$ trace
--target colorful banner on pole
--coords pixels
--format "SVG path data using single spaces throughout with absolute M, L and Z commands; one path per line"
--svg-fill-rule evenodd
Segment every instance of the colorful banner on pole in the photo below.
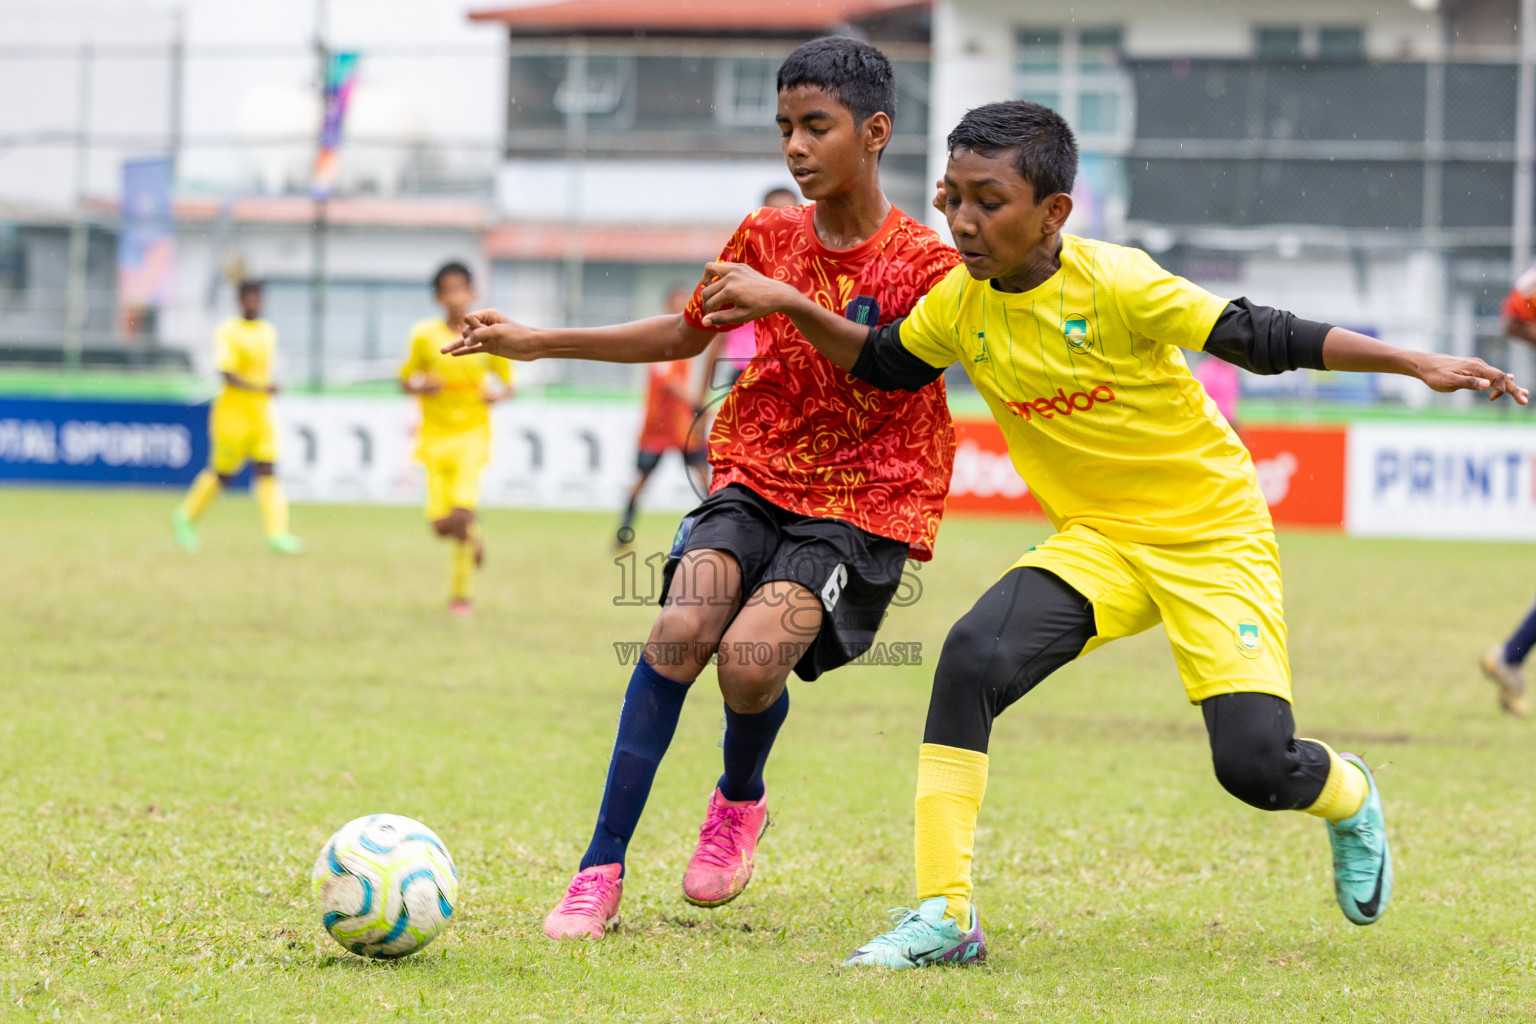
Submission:
M 175 261 L 175 239 L 172 206 L 172 162 L 169 156 L 125 161 L 122 166 L 121 221 L 118 243 L 118 301 L 120 334 L 126 338 L 153 337 L 157 311 L 170 303 L 173 296 Z
M 356 79 L 358 53 L 343 52 L 331 54 L 327 67 L 324 88 L 324 117 L 312 177 L 312 196 L 317 199 L 326 199 L 331 195 L 337 178 L 339 150 L 346 111 Z

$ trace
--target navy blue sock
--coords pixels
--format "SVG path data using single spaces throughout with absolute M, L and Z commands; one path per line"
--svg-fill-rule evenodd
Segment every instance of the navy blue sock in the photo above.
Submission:
M 1534 607 L 1506 643 L 1504 656 L 1507 664 L 1514 665 L 1522 664 L 1530 650 L 1536 646 L 1536 607 Z
M 724 772 L 718 784 L 724 798 L 733 801 L 755 801 L 761 799 L 765 791 L 763 777 L 764 767 L 777 735 L 788 713 L 790 701 L 787 686 L 778 700 L 758 714 L 737 714 L 726 704 L 725 709 L 726 728 L 722 745 L 723 750 Z
M 580 865 L 581 870 L 596 865 L 624 862 L 626 849 L 644 809 L 657 768 L 674 735 L 690 684 L 665 678 L 642 658 L 631 676 L 620 717 L 618 730 L 594 834 Z

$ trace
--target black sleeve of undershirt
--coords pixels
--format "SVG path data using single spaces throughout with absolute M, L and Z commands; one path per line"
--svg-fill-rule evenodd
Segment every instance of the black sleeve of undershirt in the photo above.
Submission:
M 1256 305 L 1245 298 L 1238 298 L 1228 303 L 1212 329 L 1204 347 L 1204 351 L 1253 373 L 1271 375 L 1302 368 L 1324 370 L 1323 341 L 1332 325 L 1302 319 L 1287 311 Z
M 944 368 L 932 366 L 908 351 L 900 342 L 900 328 L 905 318 L 901 318 L 884 325 L 869 329 L 865 343 L 854 365 L 849 372 L 855 377 L 884 391 L 917 391 L 935 381 L 942 375 Z

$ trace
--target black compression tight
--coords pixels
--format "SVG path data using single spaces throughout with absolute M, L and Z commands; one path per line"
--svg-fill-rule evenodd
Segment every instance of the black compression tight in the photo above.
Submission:
M 1040 569 L 1019 567 L 995 582 L 949 633 L 937 667 L 923 742 L 986 752 L 994 718 L 1058 668 L 1075 658 L 1096 634 L 1092 604 L 1057 576 Z M 1269 694 L 1242 692 L 1209 697 L 1200 705 L 1210 738 L 1214 771 L 1227 792 L 1253 806 L 1269 810 L 1301 809 L 1310 806 L 1320 795 L 1330 767 L 1328 752 L 1320 743 L 1296 739 L 1290 703 Z

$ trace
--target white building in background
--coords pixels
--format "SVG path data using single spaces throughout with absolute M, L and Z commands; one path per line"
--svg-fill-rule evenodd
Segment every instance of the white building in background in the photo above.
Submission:
M 736 0 L 724 3 L 636 3 L 631 0 L 579 0 L 475 11 L 471 19 L 507 26 L 506 146 L 494 191 L 498 223 L 486 237 L 485 256 L 494 263 L 496 293 L 537 322 L 604 323 L 655 314 L 669 286 L 696 282 L 703 262 L 716 256 L 736 225 L 773 188 L 794 186 L 785 169 L 775 125 L 777 67 L 794 46 L 820 35 L 845 31 L 867 37 L 893 58 L 899 98 L 892 141 L 882 163 L 882 179 L 894 202 L 917 213 L 928 198 L 928 3 L 924 0 Z M 629 370 L 588 364 L 570 368 L 588 381 L 629 379 Z
M 1165 264 L 1222 294 L 1241 295 L 1382 335 L 1407 346 L 1504 354 L 1496 323 L 1496 305 L 1509 286 L 1513 175 L 1515 0 L 1307 0 L 1281 5 L 1257 2 L 1079 0 L 1068 7 L 993 0 L 935 0 L 929 177 L 942 173 L 946 134 L 967 108 L 1002 98 L 1029 98 L 1062 111 L 1078 133 L 1083 154 L 1073 230 L 1146 247 Z

